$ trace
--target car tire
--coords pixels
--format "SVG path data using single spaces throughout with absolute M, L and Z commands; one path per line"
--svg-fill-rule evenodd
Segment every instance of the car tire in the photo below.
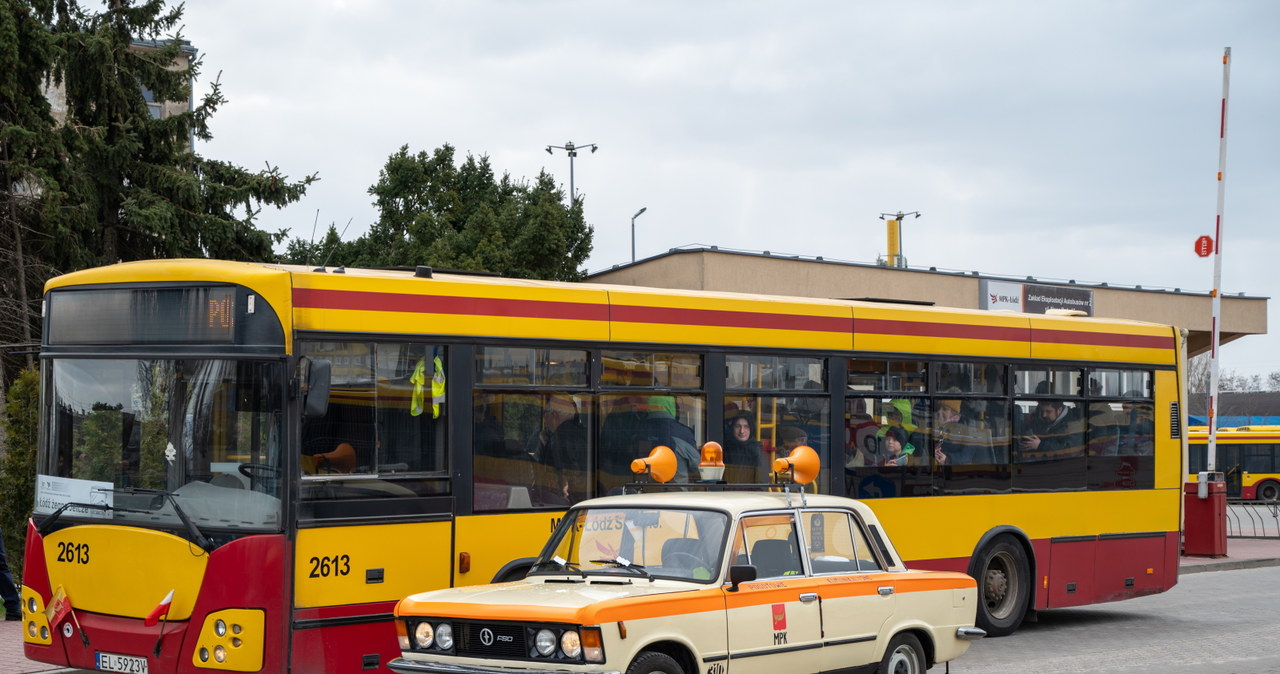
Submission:
M 884 656 L 877 670 L 878 674 L 923 674 L 927 668 L 925 652 L 918 638 L 909 633 L 901 633 L 894 637 L 887 648 Z
M 1256 495 L 1258 500 L 1266 501 L 1270 502 L 1280 500 L 1280 483 L 1272 481 L 1262 482 L 1257 488 Z
M 653 651 L 645 651 L 638 655 L 627 669 L 627 674 L 686 674 L 680 666 L 674 659 L 664 653 Z
M 982 549 L 978 556 L 978 563 L 975 568 L 978 594 L 977 626 L 985 630 L 988 636 L 1003 636 L 1014 633 L 1023 621 L 1029 604 L 1031 579 L 1027 555 L 1021 544 L 1010 535 L 1003 534 L 996 537 Z

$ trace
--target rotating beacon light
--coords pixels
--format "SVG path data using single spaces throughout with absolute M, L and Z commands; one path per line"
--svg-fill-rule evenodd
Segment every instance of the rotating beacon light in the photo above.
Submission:
M 637 474 L 648 474 L 656 481 L 662 483 L 668 482 L 675 476 L 677 469 L 677 458 L 674 452 L 668 447 L 660 445 L 653 448 L 648 457 L 641 458 L 633 460 L 631 464 L 632 471 Z
M 723 449 L 719 442 L 709 441 L 702 446 L 699 468 L 700 480 L 707 482 L 716 482 L 722 480 L 725 469 L 723 458 Z

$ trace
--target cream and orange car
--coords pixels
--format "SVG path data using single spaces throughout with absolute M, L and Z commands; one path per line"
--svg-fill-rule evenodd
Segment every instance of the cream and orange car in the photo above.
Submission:
M 387 664 L 396 673 L 489 674 L 524 672 L 608 672 L 684 674 L 795 673 L 840 670 L 913 674 L 962 655 L 985 632 L 975 627 L 976 582 L 966 574 L 907 570 L 869 507 L 853 499 L 791 491 L 680 491 L 604 497 L 582 502 L 567 513 L 526 578 L 515 582 L 448 589 L 413 595 L 400 601 L 395 612 L 403 656 Z

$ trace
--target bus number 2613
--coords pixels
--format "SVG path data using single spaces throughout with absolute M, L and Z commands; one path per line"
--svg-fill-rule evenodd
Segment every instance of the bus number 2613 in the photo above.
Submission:
M 350 555 L 342 554 L 330 557 L 326 556 L 320 557 L 311 557 L 309 561 L 311 565 L 310 578 L 317 578 L 335 576 L 345 576 L 350 574 Z
M 90 547 L 88 543 L 83 544 L 67 542 L 58 542 L 58 552 L 57 561 L 82 564 L 88 564 L 90 560 Z

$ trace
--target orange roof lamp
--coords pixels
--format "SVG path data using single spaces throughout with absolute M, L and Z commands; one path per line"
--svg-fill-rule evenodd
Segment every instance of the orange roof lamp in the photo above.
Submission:
M 633 460 L 631 464 L 632 471 L 637 474 L 648 474 L 656 481 L 662 483 L 668 482 L 675 476 L 677 469 L 677 458 L 673 450 L 663 445 L 653 447 L 648 457 L 641 458 Z
M 772 465 L 773 471 L 780 474 L 789 473 L 793 482 L 800 485 L 810 484 L 819 474 L 821 466 L 819 457 L 815 450 L 806 445 L 802 445 L 792 450 L 789 456 L 775 459 Z
M 723 458 L 723 449 L 719 442 L 709 441 L 702 446 L 701 453 L 701 460 L 699 466 L 700 480 L 707 482 L 722 482 L 725 469 Z

